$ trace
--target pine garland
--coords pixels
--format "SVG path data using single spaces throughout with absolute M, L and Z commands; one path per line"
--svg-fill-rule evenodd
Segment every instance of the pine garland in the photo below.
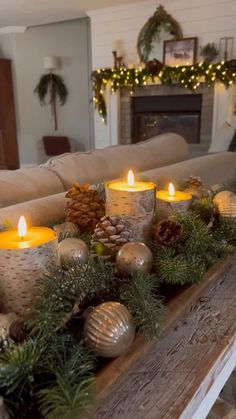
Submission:
M 108 84 L 111 94 L 126 87 L 132 95 L 135 88 L 143 85 L 160 83 L 169 86 L 176 83 L 185 88 L 196 92 L 203 78 L 208 87 L 210 87 L 219 82 L 227 88 L 236 82 L 236 60 L 230 60 L 230 61 L 213 64 L 206 62 L 197 63 L 191 66 L 168 67 L 161 64 L 154 69 L 149 66 L 130 69 L 126 67 L 114 68 L 108 68 L 98 69 L 92 72 L 93 94 L 93 99 L 94 105 L 105 123 L 107 119 L 107 113 L 105 97 L 105 91 Z

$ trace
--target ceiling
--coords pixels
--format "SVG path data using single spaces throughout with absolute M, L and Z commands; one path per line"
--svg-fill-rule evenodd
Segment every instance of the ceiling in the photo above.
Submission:
M 86 11 L 136 2 L 139 0 L 113 0 L 0 0 L 0 27 L 19 26 L 31 26 L 38 25 L 72 19 L 80 17 L 86 16 Z

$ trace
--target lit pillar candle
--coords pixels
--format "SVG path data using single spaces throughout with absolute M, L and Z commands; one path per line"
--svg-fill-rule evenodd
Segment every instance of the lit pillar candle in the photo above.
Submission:
M 135 181 L 134 176 L 132 171 L 129 171 L 127 181 L 117 181 L 106 183 L 106 215 L 108 216 L 115 215 L 124 216 L 132 232 L 134 242 L 135 241 L 140 241 L 148 243 L 151 238 L 153 229 L 155 206 L 155 193 L 156 185 L 150 182 L 139 181 Z
M 191 194 L 185 192 L 179 191 L 175 191 L 174 185 L 170 182 L 168 190 L 160 190 L 156 192 L 156 217 L 158 221 L 165 218 L 169 216 L 174 212 L 178 212 L 182 214 L 186 213 L 190 205 L 192 198 Z
M 57 240 L 55 232 L 49 228 L 39 227 L 34 227 L 27 229 L 26 221 L 24 217 L 20 217 L 18 225 L 18 230 L 13 230 L 5 231 L 0 233 L 0 298 L 1 312 L 15 312 L 19 314 L 23 313 L 33 300 L 35 280 L 44 272 L 50 269 L 58 263 L 57 248 Z

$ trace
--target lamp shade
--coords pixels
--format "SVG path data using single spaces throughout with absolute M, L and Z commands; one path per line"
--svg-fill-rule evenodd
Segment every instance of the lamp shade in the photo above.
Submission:
M 60 59 L 57 57 L 49 56 L 45 56 L 44 59 L 44 69 L 50 70 L 57 69 L 60 67 Z

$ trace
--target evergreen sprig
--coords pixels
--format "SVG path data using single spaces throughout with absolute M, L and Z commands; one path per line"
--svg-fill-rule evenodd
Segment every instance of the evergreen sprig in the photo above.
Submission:
M 154 257 L 156 270 L 160 276 L 161 280 L 167 283 L 175 285 L 177 284 L 184 285 L 199 282 L 206 271 L 206 267 L 203 261 L 197 255 L 189 254 L 186 258 L 186 254 L 176 254 L 174 249 L 164 248 L 156 252 Z
M 236 241 L 236 223 L 231 220 L 221 220 L 217 230 L 213 232 L 209 229 L 208 225 L 201 219 L 198 213 L 190 212 L 185 215 L 176 214 L 175 217 L 183 228 L 183 236 L 181 245 L 177 249 L 171 248 L 167 248 L 159 249 L 154 252 L 154 263 L 156 271 L 162 281 L 172 284 L 178 284 L 183 285 L 193 283 L 198 283 L 202 278 L 207 269 L 218 260 L 228 255 L 232 250 L 232 246 Z
M 42 372 L 43 368 L 42 361 L 42 357 L 44 353 L 45 347 L 39 346 L 37 340 L 30 338 L 20 345 L 12 345 L 6 348 L 5 352 L 0 355 L 0 387 L 7 395 L 16 392 L 17 397 L 21 397 L 22 393 L 31 390 L 34 383 L 34 376 L 36 372 Z
M 223 184 L 221 190 L 226 190 L 230 191 L 234 193 L 236 193 L 236 180 L 234 179 L 230 179 L 230 180 L 224 183 Z
M 62 326 L 64 317 L 73 310 L 73 308 L 77 299 L 77 284 L 74 277 L 71 276 L 67 271 L 60 269 L 53 272 L 45 274 L 42 278 L 40 278 L 36 284 L 36 293 L 37 297 L 34 302 L 28 313 L 29 318 L 28 323 L 33 335 L 41 338 L 50 336 L 58 330 Z
M 88 410 L 92 403 L 94 396 L 94 378 L 93 371 L 95 367 L 95 358 L 91 351 L 86 346 L 83 341 L 79 343 L 67 336 L 57 337 L 57 340 L 51 348 L 51 353 L 47 360 L 48 366 L 48 371 L 56 377 L 47 387 L 40 390 L 38 394 L 40 409 L 44 417 L 48 419 L 52 419 L 56 417 L 63 419 L 70 419 L 77 418 Z
M 232 251 L 236 245 L 236 219 L 234 218 L 221 218 L 219 221 L 218 225 L 214 233 L 214 236 L 217 242 L 221 242 L 221 243 L 231 247 Z
M 145 337 L 149 340 L 158 337 L 160 333 L 160 326 L 164 311 L 164 305 L 162 300 L 158 295 L 158 287 L 159 283 L 158 279 L 155 275 L 151 275 L 140 272 L 133 275 L 131 279 L 121 288 L 121 300 L 128 308 L 132 314 L 136 325 Z

